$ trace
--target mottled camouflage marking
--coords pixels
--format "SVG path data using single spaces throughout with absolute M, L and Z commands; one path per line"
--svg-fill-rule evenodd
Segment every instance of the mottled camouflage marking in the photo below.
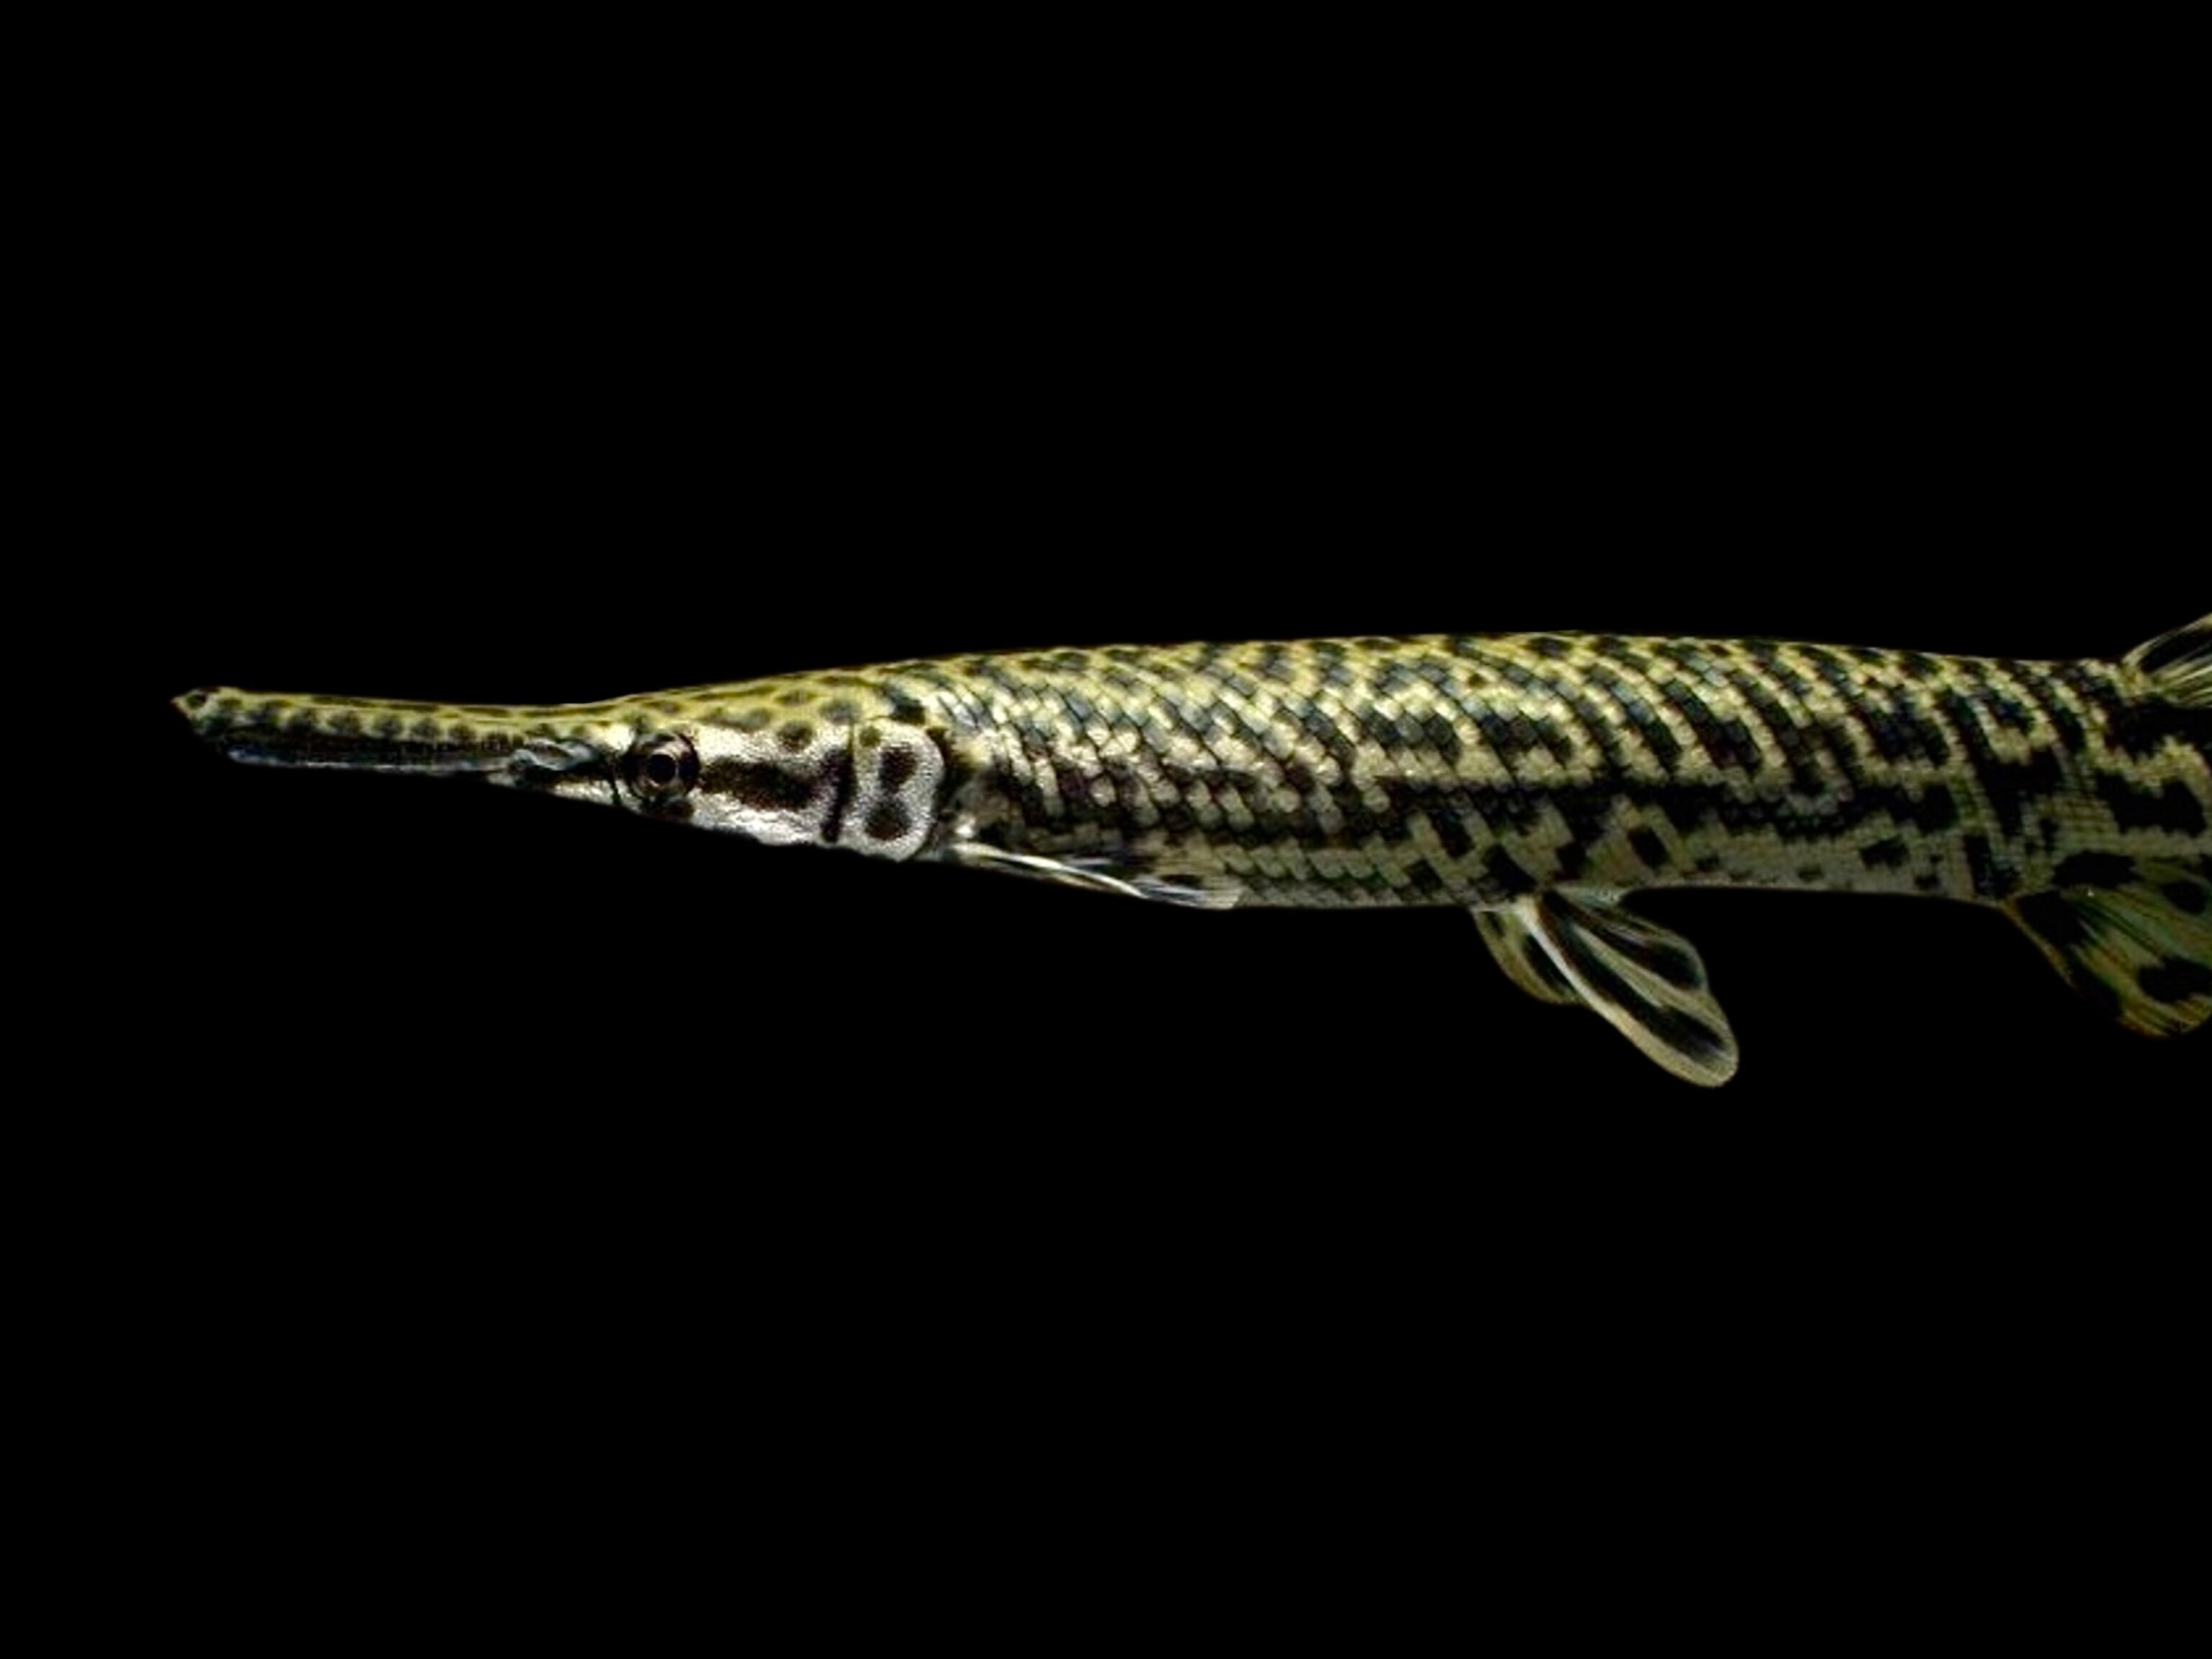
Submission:
M 205 691 L 179 700 L 201 731 L 242 759 L 405 769 L 495 769 L 531 741 L 583 743 L 618 754 L 659 731 L 769 732 L 780 754 L 708 774 L 699 787 L 788 805 L 821 783 L 820 764 L 788 764 L 825 736 L 872 720 L 919 726 L 945 755 L 953 787 L 926 807 L 932 830 L 915 852 L 956 858 L 978 848 L 1231 886 L 1243 903 L 1494 903 L 1538 886 L 1797 884 L 1992 899 L 2044 887 L 2072 854 L 2205 854 L 2212 808 L 2211 715 L 2145 703 L 2130 668 L 2104 662 L 2048 664 L 1771 642 L 1536 635 L 1092 649 L 940 659 L 691 690 L 589 705 L 507 708 Z M 900 758 L 876 772 L 893 805 L 904 782 Z M 830 706 L 821 726 L 787 715 L 817 702 Z
M 908 664 L 882 671 L 884 690 L 929 711 L 933 735 L 968 763 L 967 788 L 941 807 L 938 851 L 963 844 L 1233 884 L 1245 903 L 1495 903 L 1535 887 L 1576 883 L 1622 889 L 1679 882 L 1759 885 L 1814 879 L 1826 886 L 1996 898 L 2043 884 L 2070 851 L 2201 852 L 2212 793 L 2203 720 L 2149 715 L 2122 665 L 2049 665 L 1771 643 L 1538 635 L 1106 650 Z
M 1672 1070 L 1711 1083 L 1734 1068 L 1733 1044 L 1687 945 L 1615 910 L 1610 895 L 1652 885 L 1789 885 L 1924 894 L 2007 904 L 2074 981 L 2144 1030 L 2184 1029 L 2209 1007 L 2202 910 L 2212 867 L 2212 623 L 2198 623 L 2118 662 L 2044 663 L 1766 641 L 1539 634 L 1094 648 L 921 660 L 568 706 L 509 708 L 199 691 L 178 701 L 201 732 L 242 760 L 484 774 L 505 782 L 620 804 L 771 841 L 819 841 L 890 857 L 955 859 L 1193 905 L 1456 904 L 1515 921 L 1485 928 L 1506 970 L 1539 996 L 1589 1001 Z

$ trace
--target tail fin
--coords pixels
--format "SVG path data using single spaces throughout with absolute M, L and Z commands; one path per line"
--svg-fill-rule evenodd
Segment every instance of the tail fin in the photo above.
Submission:
M 2018 896 L 2006 908 L 2085 998 L 2133 1030 L 2157 1036 L 2190 1031 L 2212 1017 L 2212 854 L 2200 849 L 2131 856 L 2114 852 L 2080 852 L 2058 864 L 2052 888 Z M 2186 721 L 2185 731 L 2212 733 L 2212 615 L 2137 647 L 2123 660 L 2141 679 L 2162 721 Z M 2195 799 L 2188 798 L 2195 832 L 2205 827 Z M 2199 849 L 2212 846 L 2200 835 L 2191 835 Z M 2169 782 L 2169 794 L 2182 795 L 2183 785 Z
M 2142 674 L 2159 695 L 2172 703 L 2188 708 L 2212 708 L 2212 616 L 2208 616 L 2139 647 L 2124 659 L 2126 665 Z

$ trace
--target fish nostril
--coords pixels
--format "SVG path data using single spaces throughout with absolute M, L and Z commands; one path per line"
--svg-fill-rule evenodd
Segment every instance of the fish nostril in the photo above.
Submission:
M 198 688 L 173 699 L 173 706 L 189 717 L 197 717 L 213 700 L 216 694 L 213 688 Z

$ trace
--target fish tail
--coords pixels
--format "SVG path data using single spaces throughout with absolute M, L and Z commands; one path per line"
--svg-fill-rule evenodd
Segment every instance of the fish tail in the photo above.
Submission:
M 2212 854 L 2180 850 L 2133 856 L 2113 851 L 2078 852 L 2057 866 L 2052 887 L 2017 896 L 2006 907 L 2078 992 L 2130 1029 L 2150 1035 L 2172 1035 L 2194 1030 L 2212 1015 Z M 2212 712 L 2212 615 L 2147 642 L 2127 655 L 2124 664 L 2139 678 L 2144 696 L 2174 709 Z M 2193 827 L 2201 848 L 2204 825 L 2200 807 Z M 2198 711 L 2180 717 L 2193 725 L 2206 723 Z M 2182 800 L 2179 785 L 2168 785 L 2174 799 Z

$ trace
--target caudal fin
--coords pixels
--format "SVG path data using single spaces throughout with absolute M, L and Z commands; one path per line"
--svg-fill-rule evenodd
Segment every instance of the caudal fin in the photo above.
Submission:
M 2132 857 L 2112 852 L 2077 853 L 2057 866 L 2053 889 L 2020 895 L 2007 907 L 2082 995 L 2131 1029 L 2155 1036 L 2187 1032 L 2212 1017 L 2212 854 L 2185 850 Z M 2141 678 L 2150 699 L 2191 713 L 2179 718 L 2212 730 L 2212 615 L 2148 641 L 2127 655 L 2124 664 Z M 2203 817 L 2193 798 L 2185 798 L 2201 833 Z M 2168 793 L 2179 794 L 2183 786 L 2169 783 Z

